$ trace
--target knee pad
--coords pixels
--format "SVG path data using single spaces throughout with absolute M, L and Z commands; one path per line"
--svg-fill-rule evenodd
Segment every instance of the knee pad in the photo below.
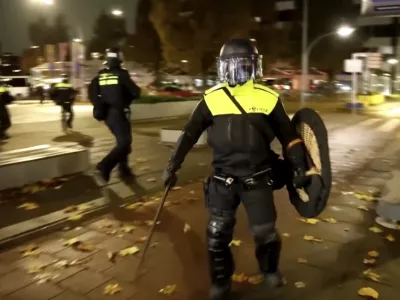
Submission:
M 215 216 L 211 216 L 208 225 L 207 229 L 207 233 L 208 247 L 210 251 L 222 251 L 228 246 L 231 241 L 233 236 L 233 232 L 236 221 L 234 216 L 227 216 L 223 217 Z
M 277 232 L 275 227 L 275 223 L 264 223 L 266 224 L 257 225 L 253 225 L 251 229 L 255 242 L 259 245 L 271 243 L 271 242 L 279 240 L 279 236 Z

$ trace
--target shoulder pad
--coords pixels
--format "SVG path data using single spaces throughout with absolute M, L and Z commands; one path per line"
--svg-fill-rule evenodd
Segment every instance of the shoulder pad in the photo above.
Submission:
M 205 95 L 207 95 L 223 87 L 226 87 L 227 85 L 227 83 L 221 83 L 217 85 L 216 85 L 213 87 L 205 91 Z
M 263 85 L 255 83 L 254 86 L 255 88 L 260 89 L 264 91 L 274 95 L 274 96 L 279 97 L 279 94 L 273 90 Z

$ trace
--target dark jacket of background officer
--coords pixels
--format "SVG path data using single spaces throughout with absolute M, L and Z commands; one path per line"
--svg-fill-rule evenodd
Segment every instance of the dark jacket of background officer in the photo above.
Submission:
M 121 67 L 123 60 L 122 54 L 119 49 L 113 48 L 106 51 L 106 57 L 107 67 L 99 72 L 98 76 L 93 79 L 89 87 L 89 96 L 94 106 L 94 117 L 100 121 L 104 120 L 106 124 L 115 137 L 117 144 L 107 156 L 97 165 L 96 169 L 100 174 L 102 182 L 105 183 L 109 181 L 111 172 L 118 164 L 120 177 L 127 177 L 134 176 L 128 164 L 128 156 L 131 152 L 132 135 L 131 134 L 131 127 L 130 106 L 133 100 L 139 98 L 141 90 L 132 80 L 128 71 Z
M 54 87 L 52 93 L 52 97 L 56 104 L 61 106 L 62 124 L 63 130 L 72 129 L 72 124 L 74 116 L 73 108 L 73 104 L 75 100 L 76 94 L 76 90 L 72 86 L 68 79 L 67 75 L 63 75 L 64 80 L 60 83 L 57 83 Z
M 267 284 L 274 287 L 281 285 L 282 281 L 278 266 L 281 244 L 279 236 L 275 228 L 276 214 L 273 198 L 273 174 L 269 169 L 276 171 L 277 155 L 270 149 L 270 144 L 276 136 L 282 144 L 284 156 L 289 160 L 295 172 L 297 182 L 303 182 L 305 175 L 305 153 L 301 142 L 293 129 L 289 118 L 276 92 L 253 81 L 262 76 L 262 58 L 253 44 L 247 40 L 236 39 L 229 42 L 223 46 L 217 63 L 219 79 L 222 83 L 206 91 L 204 97 L 199 103 L 185 127 L 163 176 L 165 184 L 175 185 L 177 179 L 175 173 L 181 166 L 185 157 L 204 131 L 208 128 L 208 141 L 214 152 L 213 159 L 214 174 L 205 185 L 205 197 L 210 216 L 207 232 L 209 259 L 212 285 L 210 292 L 210 299 L 219 299 L 229 293 L 231 285 L 231 277 L 234 271 L 234 264 L 229 245 L 232 239 L 237 208 L 241 201 L 246 210 L 251 228 L 256 244 L 256 256 L 262 273 Z M 265 130 L 265 135 L 261 135 L 229 98 L 228 93 L 234 96 L 253 121 L 260 124 Z
M 7 108 L 7 105 L 11 103 L 14 99 L 14 97 L 9 93 L 8 88 L 4 85 L 0 85 L 0 140 L 4 140 L 9 138 L 9 137 L 6 133 L 6 132 L 11 126 L 11 121 L 9 112 Z

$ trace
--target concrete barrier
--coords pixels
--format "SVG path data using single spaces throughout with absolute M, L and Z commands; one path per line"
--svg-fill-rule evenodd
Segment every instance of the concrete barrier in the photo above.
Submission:
M 60 177 L 72 174 L 83 172 L 90 168 L 89 151 L 77 144 L 69 143 L 65 145 L 43 145 L 27 148 L 4 152 L 0 154 L 0 190 L 20 187 L 28 184 L 32 184 L 46 179 Z
M 151 119 L 170 118 L 182 116 L 189 115 L 191 114 L 198 103 L 198 101 L 184 101 L 180 102 L 166 102 L 150 104 L 131 104 L 131 113 L 132 111 L 131 119 L 135 121 L 142 120 Z
M 182 129 L 172 128 L 164 128 L 160 130 L 160 140 L 162 143 L 171 144 L 175 144 L 178 140 L 182 132 Z M 195 145 L 196 146 L 203 146 L 207 144 L 207 134 L 205 131 L 200 137 L 198 141 Z

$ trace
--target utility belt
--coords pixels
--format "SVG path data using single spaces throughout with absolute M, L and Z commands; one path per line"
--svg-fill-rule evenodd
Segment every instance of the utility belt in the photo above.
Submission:
M 212 177 L 215 181 L 226 186 L 231 189 L 246 189 L 244 190 L 254 189 L 258 187 L 267 185 L 272 187 L 274 182 L 272 176 L 272 169 L 273 168 L 269 167 L 261 171 L 255 173 L 250 176 L 246 177 L 242 177 L 232 176 L 216 172 Z

